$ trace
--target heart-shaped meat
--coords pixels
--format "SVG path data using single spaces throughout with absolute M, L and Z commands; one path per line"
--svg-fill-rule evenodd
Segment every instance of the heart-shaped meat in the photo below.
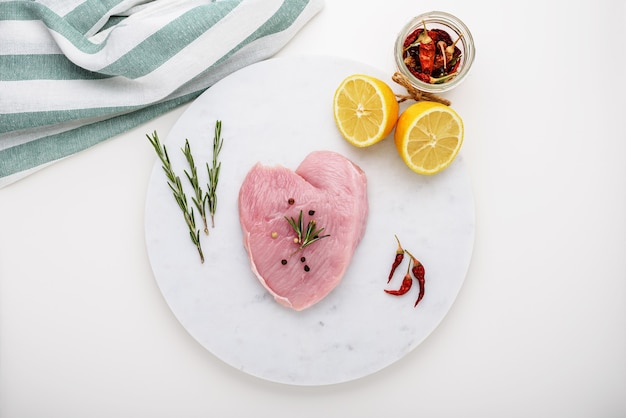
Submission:
M 368 214 L 367 185 L 365 174 L 357 165 L 338 153 L 329 151 L 315 151 L 308 155 L 295 171 L 281 166 L 267 166 L 257 163 L 249 172 L 244 180 L 239 193 L 239 212 L 243 235 L 244 246 L 249 256 L 252 270 L 266 289 L 273 295 L 277 302 L 298 311 L 308 308 L 326 297 L 340 282 L 364 233 Z M 290 220 L 297 226 L 302 213 L 302 240 L 298 242 L 298 235 Z M 317 230 L 317 234 L 311 231 L 308 245 L 306 229 L 311 226 Z

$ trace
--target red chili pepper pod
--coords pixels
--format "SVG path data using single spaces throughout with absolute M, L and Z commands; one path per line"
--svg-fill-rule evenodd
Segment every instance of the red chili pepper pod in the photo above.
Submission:
M 408 268 L 407 272 L 402 282 L 401 287 L 397 290 L 391 290 L 385 289 L 384 291 L 389 294 L 397 296 L 403 295 L 407 293 L 410 289 L 412 286 L 413 281 L 410 273 Z
M 419 49 L 418 54 L 422 72 L 425 74 L 430 75 L 434 67 L 434 63 L 436 51 L 436 46 L 426 27 L 425 21 L 424 23 L 423 21 L 424 29 L 420 34 L 417 39 L 419 42 Z
M 423 297 L 425 292 L 425 270 L 422 264 L 420 262 L 420 264 L 413 268 L 412 271 L 418 282 L 420 286 L 419 294 L 417 299 L 414 305 L 414 307 L 416 307 Z
M 403 48 L 406 50 L 411 47 L 419 35 L 422 31 L 422 30 L 423 29 L 419 28 L 414 31 L 408 35 L 403 44 Z
M 431 83 L 431 76 L 427 74 L 423 73 L 413 73 L 418 79 L 426 83 Z
M 419 292 L 418 297 L 414 305 L 415 308 L 423 298 L 425 291 L 425 269 L 421 262 L 414 257 L 411 253 L 407 251 L 412 260 L 413 266 L 411 271 L 418 282 L 420 288 Z
M 390 282 L 396 269 L 401 263 L 403 261 L 404 255 L 404 250 L 401 245 L 399 239 L 394 235 L 398 244 L 398 249 L 397 247 L 395 258 L 390 272 L 388 278 L 388 283 Z

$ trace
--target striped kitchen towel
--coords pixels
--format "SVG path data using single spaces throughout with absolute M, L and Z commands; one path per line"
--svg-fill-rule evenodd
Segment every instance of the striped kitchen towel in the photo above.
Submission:
M 43 167 L 136 126 L 195 98 L 218 80 L 238 69 L 274 55 L 323 7 L 323 0 L 66 0 L 11 1 L 0 0 L 0 187 L 7 185 Z

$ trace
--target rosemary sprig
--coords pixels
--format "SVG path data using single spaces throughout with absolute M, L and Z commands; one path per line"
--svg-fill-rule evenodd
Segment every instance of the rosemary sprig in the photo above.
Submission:
M 200 231 L 196 227 L 195 218 L 193 208 L 188 207 L 187 198 L 183 190 L 181 182 L 179 177 L 175 175 L 165 146 L 161 144 L 156 131 L 151 135 L 146 135 L 153 146 L 158 156 L 162 163 L 162 167 L 168 180 L 168 185 L 172 191 L 175 199 L 182 211 L 186 223 L 189 229 L 190 237 L 197 249 L 202 263 L 204 263 L 204 257 L 200 241 Z
M 206 195 L 199 185 L 198 175 L 188 139 L 186 139 L 184 148 L 181 149 L 188 163 L 191 173 L 186 170 L 184 172 L 194 191 L 195 195 L 191 200 L 201 216 L 204 227 L 204 232 L 207 236 L 209 233 L 206 216 L 206 207 L 208 196 L 208 192 Z
M 217 119 L 215 126 L 215 130 L 213 144 L 213 155 L 212 164 L 211 168 L 207 162 L 206 164 L 209 181 L 207 185 L 207 202 L 211 218 L 212 227 L 215 227 L 215 215 L 217 203 L 217 196 L 216 191 L 218 183 L 221 166 L 221 162 L 218 163 L 218 157 L 223 145 L 223 139 L 221 136 L 221 121 Z
M 285 218 L 297 235 L 297 243 L 300 244 L 299 249 L 301 250 L 311 244 L 323 238 L 330 236 L 329 234 L 321 235 L 325 228 L 318 228 L 315 220 L 311 218 L 305 228 L 302 209 L 300 211 L 297 222 L 293 217 Z

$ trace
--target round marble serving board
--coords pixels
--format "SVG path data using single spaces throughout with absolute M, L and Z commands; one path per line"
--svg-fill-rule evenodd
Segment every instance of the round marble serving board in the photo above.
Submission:
M 297 385 L 327 385 L 353 380 L 377 372 L 411 352 L 437 327 L 451 307 L 464 281 L 473 249 L 475 223 L 473 194 L 461 152 L 451 166 L 433 177 L 420 176 L 407 169 L 394 149 L 392 136 L 371 147 L 362 150 L 349 145 L 338 133 L 331 113 L 334 90 L 346 76 L 359 72 L 379 77 L 400 92 L 389 76 L 368 65 L 335 57 L 305 56 L 271 59 L 244 68 L 219 81 L 190 105 L 174 126 L 165 141 L 174 169 L 188 187 L 183 171 L 187 166 L 181 149 L 188 138 L 202 183 L 206 184 L 206 163 L 211 161 L 215 121 L 222 120 L 223 143 L 215 225 L 208 236 L 200 236 L 206 262 L 201 263 L 179 209 L 168 186 L 159 160 L 155 163 L 146 195 L 145 234 L 148 256 L 158 285 L 172 312 L 189 334 L 216 357 L 245 373 L 274 382 Z M 254 163 L 278 164 L 294 169 L 309 152 L 322 149 L 338 151 L 360 166 L 367 175 L 370 212 L 364 236 L 341 283 L 323 301 L 299 313 L 277 304 L 252 273 L 243 245 L 237 205 L 238 191 L 245 175 Z M 408 256 L 389 285 L 386 280 L 397 248 L 394 233 L 406 248 L 422 261 L 426 270 L 426 294 L 419 306 L 413 307 L 419 288 L 415 284 L 409 294 L 399 297 L 386 294 L 384 288 L 398 288 L 407 269 Z

